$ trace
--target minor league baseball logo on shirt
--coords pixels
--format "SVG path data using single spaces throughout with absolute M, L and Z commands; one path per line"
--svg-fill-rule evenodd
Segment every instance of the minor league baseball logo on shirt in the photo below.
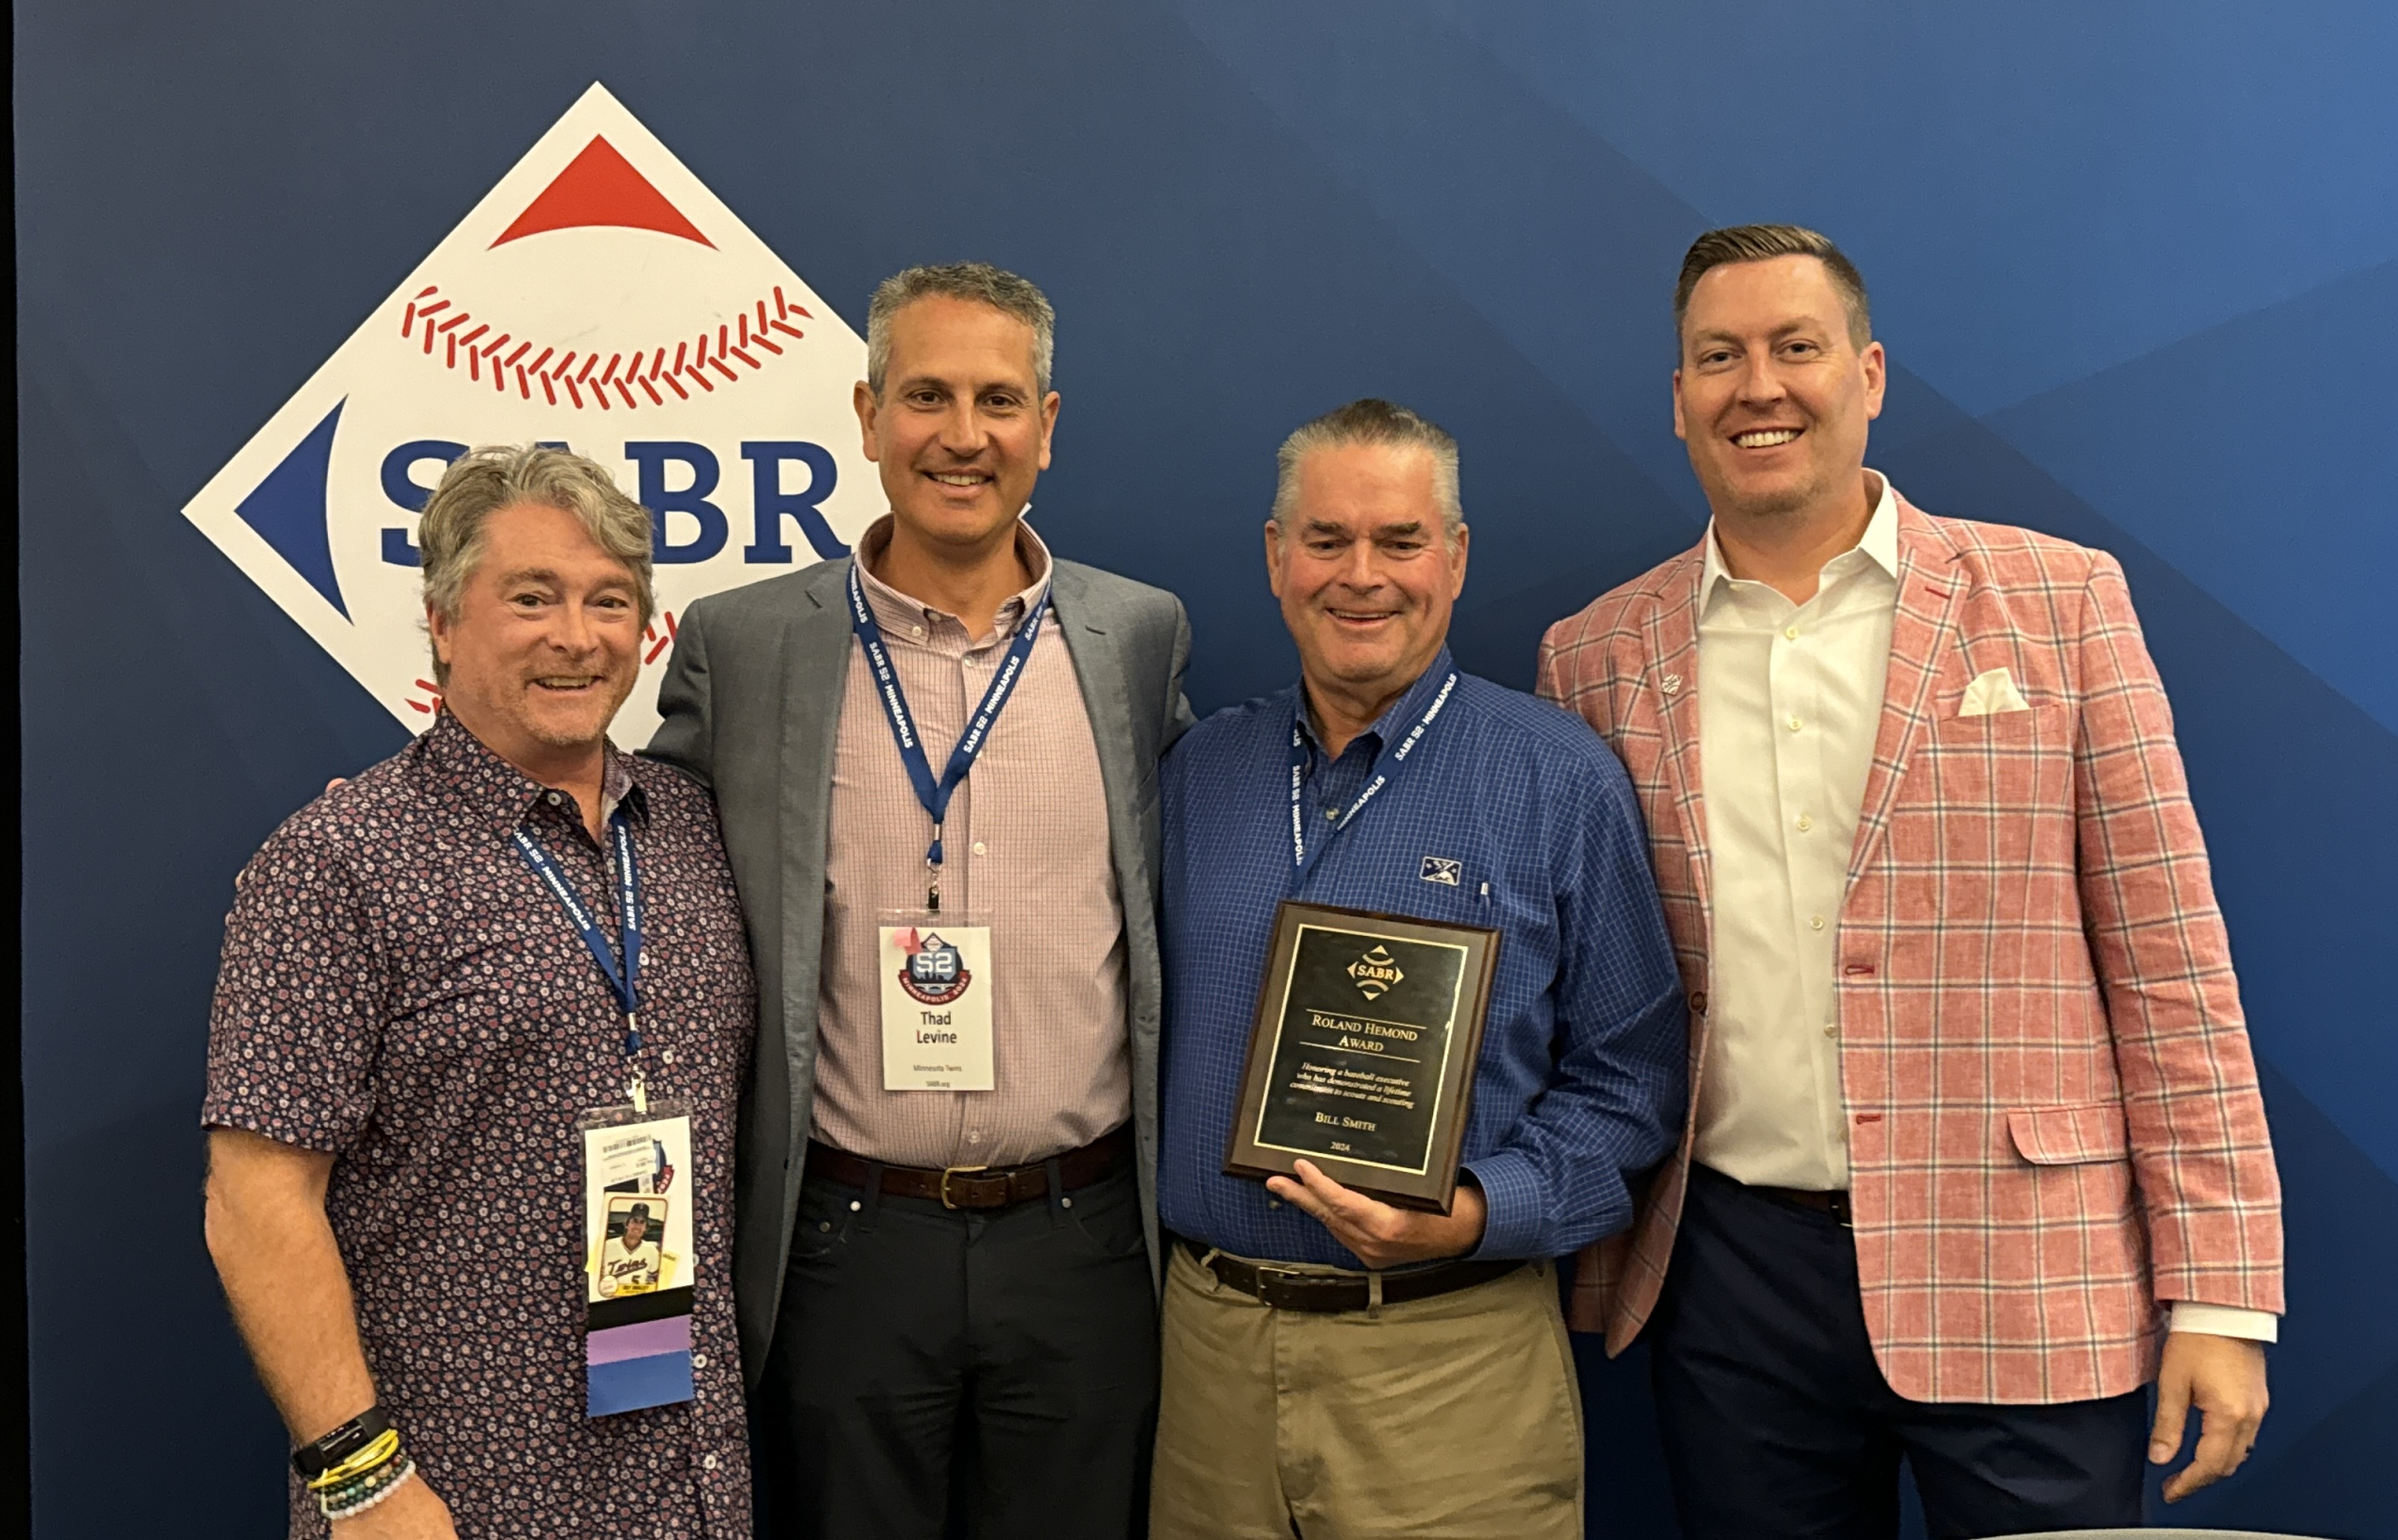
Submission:
M 864 341 L 601 85 L 593 84 L 183 511 L 261 589 L 405 725 L 422 730 L 435 719 L 420 596 L 415 520 L 444 465 L 477 443 L 540 441 L 561 445 L 614 468 L 624 488 L 653 511 L 659 613 L 644 645 L 644 677 L 614 726 L 619 742 L 643 743 L 656 725 L 655 694 L 681 610 L 698 597 L 839 555 L 883 506 L 851 415 L 850 389 L 865 373 Z

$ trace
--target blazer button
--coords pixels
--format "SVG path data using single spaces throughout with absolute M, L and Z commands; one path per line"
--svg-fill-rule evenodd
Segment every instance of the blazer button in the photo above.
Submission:
M 1691 992 L 1689 999 L 1690 1009 L 1696 1014 L 1705 1014 L 1708 1009 L 1708 995 L 1704 990 Z

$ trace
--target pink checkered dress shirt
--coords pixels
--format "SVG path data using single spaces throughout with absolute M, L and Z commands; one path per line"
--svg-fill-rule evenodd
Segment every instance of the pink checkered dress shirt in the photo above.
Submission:
M 1882 1370 L 1899 1394 L 1918 1400 L 2039 1404 L 2115 1395 L 2151 1378 L 2170 1301 L 2282 1310 L 2280 1191 L 2230 958 L 2165 697 L 2113 557 L 2018 528 L 1929 517 L 1900 497 L 1900 580 L 1884 704 L 1838 923 L 1840 1059 L 1863 1310 Z M 1618 750 L 1645 803 L 1660 891 L 1692 1006 L 1693 1109 L 1706 1049 L 1710 893 L 1698 746 L 1697 615 L 1704 547 L 1693 548 L 1551 628 L 1540 648 L 1539 693 L 1580 713 Z M 1573 1323 L 1627 1347 L 1653 1310 L 1672 1250 L 1691 1161 L 1690 1131 L 1653 1183 L 1632 1231 L 1584 1256 Z M 1959 715 L 1970 681 L 2004 667 L 2029 709 Z
M 852 643 L 831 783 L 813 1136 L 863 1157 L 918 1167 L 1023 1164 L 1083 1146 L 1132 1118 L 1125 925 L 1112 859 L 1103 771 L 1074 663 L 1053 613 L 1039 633 L 1022 676 L 947 813 L 942 889 L 944 911 L 985 914 L 992 928 L 996 1089 L 984 1092 L 883 1089 L 878 929 L 883 911 L 924 905 L 930 824 L 898 756 L 863 649 Z M 1025 613 L 1049 582 L 1050 554 L 1028 525 L 1020 526 L 1019 552 L 1036 581 L 1000 608 L 992 635 L 970 640 L 961 621 L 890 588 L 870 569 L 891 538 L 887 514 L 858 541 L 865 587 L 937 775 L 983 696 Z

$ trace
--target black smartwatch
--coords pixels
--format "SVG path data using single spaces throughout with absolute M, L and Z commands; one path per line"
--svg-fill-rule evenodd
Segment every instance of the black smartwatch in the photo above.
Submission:
M 392 1430 L 392 1421 L 386 1410 L 378 1405 L 293 1452 L 292 1466 L 303 1479 L 314 1480 Z

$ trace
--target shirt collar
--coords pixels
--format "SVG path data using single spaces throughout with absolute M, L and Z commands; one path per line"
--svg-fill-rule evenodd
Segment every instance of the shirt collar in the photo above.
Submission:
M 505 831 L 518 827 L 548 792 L 480 740 L 445 708 L 420 741 L 426 766 L 451 790 Z M 648 811 L 641 763 L 610 743 L 603 745 L 602 816 L 621 804 L 637 822 L 646 822 Z
M 1378 749 L 1413 726 L 1457 669 L 1450 650 L 1444 644 L 1422 674 L 1358 736 L 1375 738 Z M 1321 753 L 1323 748 L 1308 711 L 1304 678 L 1294 690 L 1294 707 L 1296 723 L 1311 747 Z
M 1847 570 L 1864 561 L 1880 569 L 1895 582 L 1899 571 L 1897 496 L 1888 477 L 1867 468 L 1866 473 L 1880 489 L 1874 510 L 1857 546 L 1827 562 L 1823 571 Z M 1700 587 L 1702 612 L 1713 602 L 1722 588 L 1739 580 L 1734 579 L 1722 556 L 1714 523 L 1710 518 L 1703 544 L 1703 562 Z
M 947 620 L 963 628 L 959 618 L 903 593 L 880 579 L 870 567 L 888 549 L 896 519 L 888 512 L 871 525 L 857 541 L 853 556 L 866 599 L 880 625 L 887 629 L 914 627 Z M 995 635 L 1009 635 L 1047 586 L 1052 575 L 1052 557 L 1044 542 L 1020 514 L 1016 526 L 1014 553 L 1032 574 L 1031 584 L 1001 604 L 994 619 Z

